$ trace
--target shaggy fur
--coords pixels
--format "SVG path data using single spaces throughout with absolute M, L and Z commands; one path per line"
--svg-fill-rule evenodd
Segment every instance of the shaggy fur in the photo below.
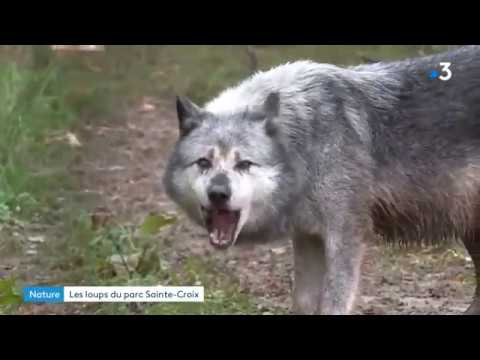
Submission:
M 405 244 L 435 244 L 455 238 L 464 241 L 479 271 L 480 258 L 480 46 L 469 46 L 449 53 L 388 63 L 378 63 L 346 68 L 305 61 L 290 63 L 258 74 L 225 91 L 201 108 L 182 101 L 179 106 L 181 136 L 173 153 L 165 178 L 167 193 L 201 225 L 203 220 L 198 209 L 202 192 L 219 169 L 214 167 L 208 176 L 186 166 L 211 149 L 220 147 L 255 160 L 260 164 L 255 172 L 239 175 L 225 167 L 233 179 L 232 193 L 252 189 L 238 207 L 246 209 L 239 238 L 292 237 L 295 251 L 295 309 L 302 313 L 344 314 L 351 312 L 357 287 L 364 244 L 378 234 L 387 241 Z M 428 78 L 431 70 L 440 70 L 439 62 L 450 62 L 453 75 L 449 81 Z M 480 301 L 477 297 L 469 312 L 480 312 Z M 193 186 L 201 177 L 204 185 Z

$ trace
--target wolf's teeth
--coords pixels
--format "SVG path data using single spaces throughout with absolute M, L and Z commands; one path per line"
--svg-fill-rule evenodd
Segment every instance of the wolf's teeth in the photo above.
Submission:
M 215 244 L 218 244 L 219 242 L 219 234 L 218 230 L 214 230 L 213 232 L 209 234 L 210 241 Z

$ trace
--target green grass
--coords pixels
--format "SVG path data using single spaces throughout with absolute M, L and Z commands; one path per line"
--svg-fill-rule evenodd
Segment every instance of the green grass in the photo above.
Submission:
M 39 221 L 42 215 L 48 213 L 59 188 L 68 188 L 70 180 L 65 170 L 65 166 L 71 153 L 68 144 L 60 142 L 49 143 L 49 138 L 64 132 L 72 126 L 76 119 L 75 113 L 65 100 L 66 91 L 61 72 L 53 68 L 38 71 L 26 66 L 10 61 L 0 63 L 0 260 L 13 254 L 20 254 L 22 250 L 21 241 L 28 232 L 28 228 Z M 14 296 L 6 292 L 8 285 L 16 279 L 3 280 L 0 285 L 3 289 L 0 298 L 1 311 L 12 310 L 15 304 L 7 304 Z
M 35 206 L 45 193 L 62 177 L 60 173 L 54 171 L 55 158 L 57 151 L 61 153 L 66 144 L 56 144 L 49 148 L 45 143 L 49 134 L 69 127 L 74 119 L 74 113 L 66 106 L 62 95 L 61 82 L 59 78 L 59 73 L 54 70 L 48 70 L 39 73 L 12 63 L 0 64 L 0 204 L 12 211 L 16 209 L 27 210 Z M 48 169 L 53 171 L 44 171 Z

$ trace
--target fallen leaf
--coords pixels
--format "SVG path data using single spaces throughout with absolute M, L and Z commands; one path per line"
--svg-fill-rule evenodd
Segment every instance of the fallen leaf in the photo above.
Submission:
M 140 108 L 140 112 L 142 113 L 146 113 L 154 111 L 157 108 L 153 105 L 148 103 L 143 103 Z
M 140 261 L 141 253 L 134 253 L 136 254 L 125 255 L 121 255 L 117 254 L 113 255 L 109 259 L 114 268 L 115 273 L 118 275 L 122 275 L 128 274 L 128 272 L 136 269 Z M 128 271 L 125 265 L 125 263 L 128 267 Z
M 175 223 L 177 219 L 173 216 L 159 215 L 149 215 L 140 227 L 140 231 L 146 235 L 153 235 L 157 233 L 164 227 Z
M 91 214 L 91 220 L 92 228 L 93 230 L 97 230 L 102 227 L 106 226 L 111 220 L 113 216 L 112 214 L 108 209 L 104 208 L 97 208 L 94 213 Z
M 82 145 L 78 139 L 76 135 L 70 132 L 68 132 L 65 136 L 66 139 L 70 146 L 75 147 L 81 147 Z
M 286 253 L 287 249 L 286 247 L 280 247 L 278 248 L 272 248 L 271 251 L 273 254 L 278 255 L 282 255 Z
M 28 236 L 28 240 L 31 242 L 36 243 L 44 243 L 45 241 L 45 237 L 43 236 L 31 236 L 29 238 Z

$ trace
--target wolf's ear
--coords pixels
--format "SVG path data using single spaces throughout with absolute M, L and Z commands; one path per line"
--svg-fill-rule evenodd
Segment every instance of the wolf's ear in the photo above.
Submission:
M 177 96 L 176 100 L 177 118 L 178 116 L 180 134 L 182 137 L 186 135 L 195 128 L 201 124 L 203 110 L 187 98 L 181 96 Z
M 279 113 L 280 101 L 280 97 L 278 93 L 276 92 L 271 92 L 267 97 L 264 103 L 264 111 L 268 119 L 271 119 L 277 117 Z
M 264 103 L 263 108 L 264 112 L 266 116 L 266 130 L 269 135 L 273 135 L 276 132 L 275 119 L 279 114 L 280 106 L 280 95 L 276 92 L 271 92 L 267 97 Z

